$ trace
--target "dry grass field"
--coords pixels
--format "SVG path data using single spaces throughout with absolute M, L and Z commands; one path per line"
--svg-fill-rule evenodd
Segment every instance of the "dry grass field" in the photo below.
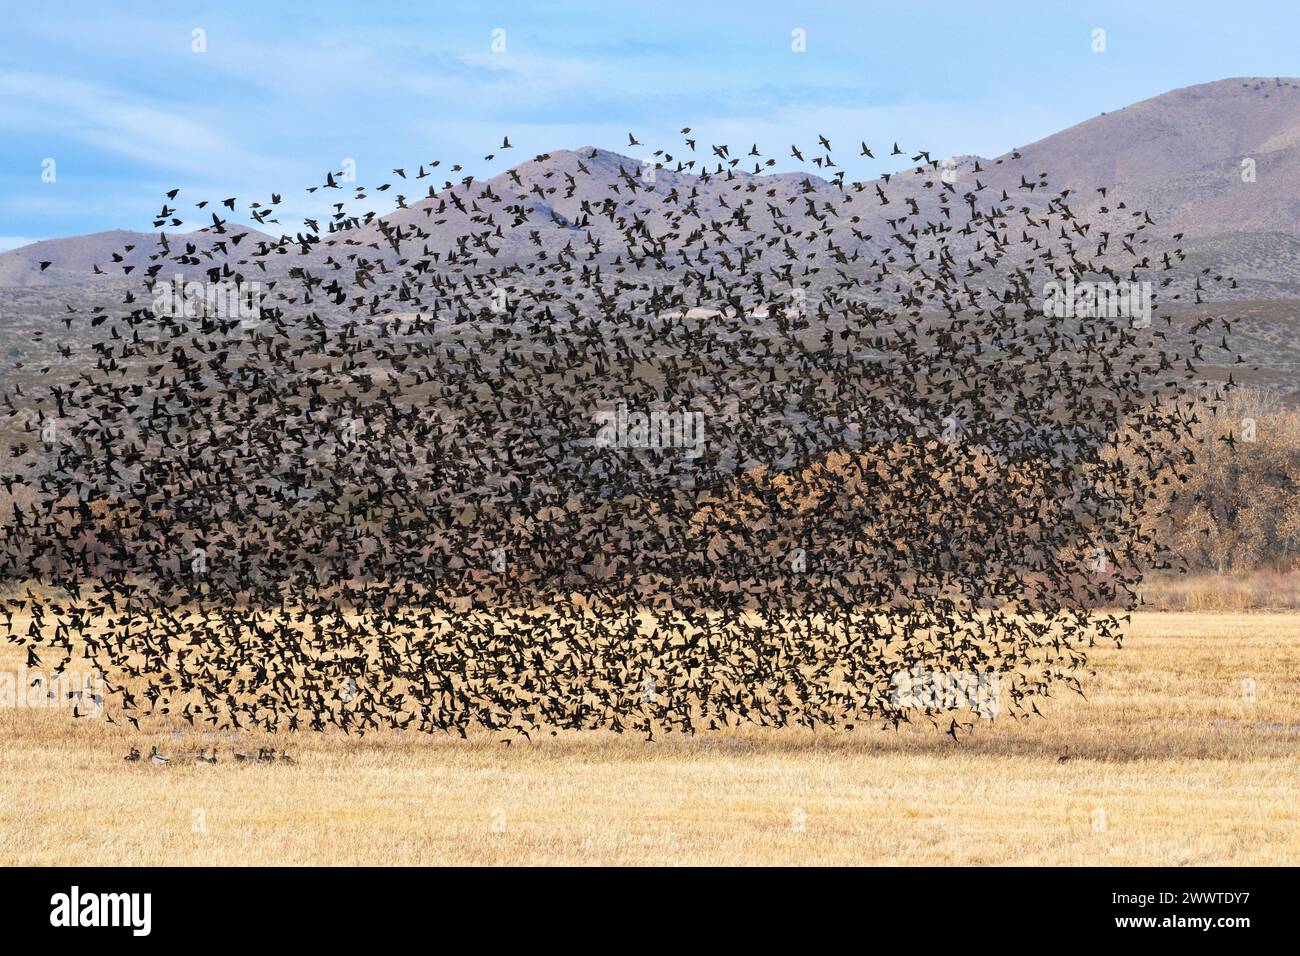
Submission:
M 235 763 L 229 753 L 268 742 L 191 734 L 143 735 L 57 709 L 0 708 L 0 863 L 87 865 L 178 864 L 1098 864 L 1120 865 L 1295 864 L 1300 861 L 1300 613 L 1149 613 L 1136 615 L 1124 650 L 1097 650 L 1085 700 L 1074 696 L 1042 706 L 1048 720 L 987 725 L 957 744 L 937 731 L 825 733 L 753 731 L 650 742 L 634 737 L 572 735 L 507 746 L 488 736 L 467 741 L 392 734 L 360 740 L 306 733 L 275 741 L 297 759 L 295 765 Z M 168 766 L 122 762 L 131 745 L 170 755 Z M 0 648 L 0 671 L 16 672 L 23 661 L 14 647 Z M 191 754 L 215 743 L 222 761 L 215 766 L 196 764 Z

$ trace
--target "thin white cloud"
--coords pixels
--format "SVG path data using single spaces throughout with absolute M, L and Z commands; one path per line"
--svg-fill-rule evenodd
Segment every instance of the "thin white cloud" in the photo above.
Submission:
M 218 129 L 180 113 L 159 108 L 108 87 L 46 74 L 5 70 L 0 73 L 0 98 L 23 105 L 4 111 L 6 125 L 21 123 L 30 132 L 33 127 L 76 137 L 87 144 L 161 168 L 191 172 L 209 172 L 215 167 L 289 171 L 285 163 L 242 147 L 228 131 Z

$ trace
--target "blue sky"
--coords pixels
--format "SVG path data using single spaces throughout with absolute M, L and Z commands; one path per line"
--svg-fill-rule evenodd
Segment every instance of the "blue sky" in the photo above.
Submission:
M 167 189 L 183 186 L 185 198 L 263 197 L 278 190 L 292 215 L 316 211 L 302 190 L 351 157 L 363 183 L 388 181 L 390 169 L 438 158 L 484 176 L 547 149 L 597 145 L 639 155 L 659 146 L 680 152 L 682 126 L 692 126 L 700 143 L 757 144 L 780 158 L 824 132 L 848 161 L 858 139 L 929 149 L 934 155 L 997 154 L 1092 116 L 1180 86 L 1234 76 L 1300 75 L 1300 4 L 1000 2 L 781 3 L 654 0 L 532 3 L 374 2 L 67 3 L 7 4 L 0 48 L 0 250 L 28 240 L 117 228 L 148 229 Z M 485 163 L 505 133 L 517 148 Z M 1106 30 L 1106 52 L 1092 52 L 1092 30 Z M 795 28 L 806 31 L 806 53 L 791 50 Z M 42 182 L 42 163 L 55 160 L 55 182 Z M 493 52 L 493 30 L 504 30 L 505 52 Z M 207 51 L 194 52 L 193 30 L 202 29 Z M 646 145 L 626 150 L 629 129 Z M 850 176 L 879 171 L 848 164 Z

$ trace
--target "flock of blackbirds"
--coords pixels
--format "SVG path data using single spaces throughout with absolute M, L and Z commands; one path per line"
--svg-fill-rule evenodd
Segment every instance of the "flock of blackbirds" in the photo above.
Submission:
M 862 183 L 848 180 L 824 136 L 807 154 L 825 176 L 771 172 L 778 160 L 717 144 L 705 152 L 684 128 L 684 146 L 639 163 L 596 150 L 540 156 L 484 183 L 467 176 L 433 186 L 438 160 L 369 189 L 334 170 L 308 192 L 339 193 L 332 212 L 276 239 L 231 220 L 237 200 L 193 203 L 204 231 L 188 233 L 177 189 L 158 212 L 159 242 L 140 268 L 133 248 L 94 271 L 118 278 L 93 308 L 68 306 L 58 345 L 65 360 L 0 398 L 11 433 L 5 477 L 0 627 L 33 667 L 93 669 L 105 676 L 109 721 L 256 730 L 495 732 L 509 739 L 578 728 L 657 734 L 739 726 L 892 726 L 925 720 L 955 736 L 991 713 L 955 688 L 995 689 L 997 713 L 1023 719 L 1057 688 L 1081 690 L 1090 645 L 1119 640 L 1142 573 L 1179 560 L 1151 531 L 1152 504 L 1180 491 L 1199 409 L 1218 398 L 1196 369 L 1208 330 L 1231 331 L 1221 318 L 1182 324 L 1160 310 L 1162 295 L 1191 304 L 1227 277 L 1182 271 L 1183 250 L 1154 234 L 1152 217 L 1104 194 L 1092 223 L 1019 154 L 959 166 L 911 153 L 909 169 Z M 1043 311 L 1044 284 L 1151 282 L 1158 308 L 1149 324 L 1085 309 L 1064 319 Z M 252 316 L 152 306 L 176 273 L 208 290 L 232 284 L 258 293 Z M 424 178 L 430 191 L 381 215 L 351 206 Z M 258 229 L 277 226 L 280 195 L 243 207 Z

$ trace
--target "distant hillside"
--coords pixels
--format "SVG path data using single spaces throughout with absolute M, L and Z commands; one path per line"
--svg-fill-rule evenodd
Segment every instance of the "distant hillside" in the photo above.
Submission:
M 155 233 L 112 230 L 93 234 L 37 242 L 0 255 L 0 287 L 12 288 L 69 286 L 92 282 L 99 278 L 107 280 L 142 271 L 150 264 L 149 256 L 158 253 L 159 235 Z M 249 228 L 232 226 L 227 236 L 201 231 L 171 234 L 170 241 L 173 256 L 211 252 L 220 243 L 225 243 L 230 250 L 237 250 L 244 241 L 250 245 L 260 239 L 270 240 L 269 236 Z M 51 263 L 43 271 L 41 267 L 43 262 Z M 98 265 L 102 275 L 94 271 Z M 245 238 L 235 241 L 243 233 Z
M 976 189 L 988 201 L 1004 190 L 1032 208 L 1066 187 L 1076 215 L 1094 226 L 1089 241 L 1105 231 L 1122 238 L 1144 210 L 1158 223 L 1148 237 L 1184 235 L 1164 248 L 1182 248 L 1196 265 L 1237 275 L 1242 299 L 1300 298 L 1300 80 L 1236 78 L 1175 90 L 1093 118 L 998 158 L 961 157 L 956 167 L 958 193 Z M 755 159 L 743 155 L 733 166 L 701 147 L 695 153 L 683 147 L 657 171 L 650 192 L 637 177 L 643 160 L 599 149 L 557 150 L 490 179 L 438 193 L 385 215 L 386 225 L 426 230 L 425 248 L 435 253 L 465 252 L 464 237 L 488 235 L 492 261 L 507 262 L 595 242 L 607 243 L 636 224 L 631 214 L 593 214 L 594 209 L 635 198 L 653 221 L 655 204 L 679 210 L 689 205 L 702 230 L 721 223 L 753 240 L 823 226 L 846 253 L 870 257 L 890 245 L 888 221 L 904 212 L 908 196 L 919 201 L 922 215 L 938 218 L 934 169 L 915 175 L 908 150 L 887 187 L 894 202 L 876 203 L 873 184 L 860 191 L 838 188 L 825 166 L 820 177 L 803 171 L 753 177 Z M 97 281 L 96 266 L 108 277 L 140 272 L 157 246 L 153 234 L 116 231 L 42 242 L 0 254 L 0 287 L 60 287 Z M 353 248 L 317 246 L 309 257 L 265 255 L 265 234 L 232 225 L 226 237 L 197 232 L 173 235 L 166 273 L 180 260 L 202 269 L 219 262 L 260 259 L 252 268 L 265 275 L 280 274 L 290 264 L 341 259 L 358 248 L 368 257 L 381 257 L 390 251 L 376 222 L 347 234 Z M 442 177 L 400 180 L 392 193 L 372 192 L 366 202 L 379 204 L 400 191 L 420 196 Z M 1045 174 L 1049 186 L 1027 194 L 1020 186 Z M 1242 160 L 1254 161 L 1255 182 L 1242 181 Z M 523 224 L 515 227 L 509 207 L 523 209 Z M 244 231 L 250 234 L 236 247 L 233 239 Z M 339 200 L 351 199 L 351 189 L 343 188 Z

